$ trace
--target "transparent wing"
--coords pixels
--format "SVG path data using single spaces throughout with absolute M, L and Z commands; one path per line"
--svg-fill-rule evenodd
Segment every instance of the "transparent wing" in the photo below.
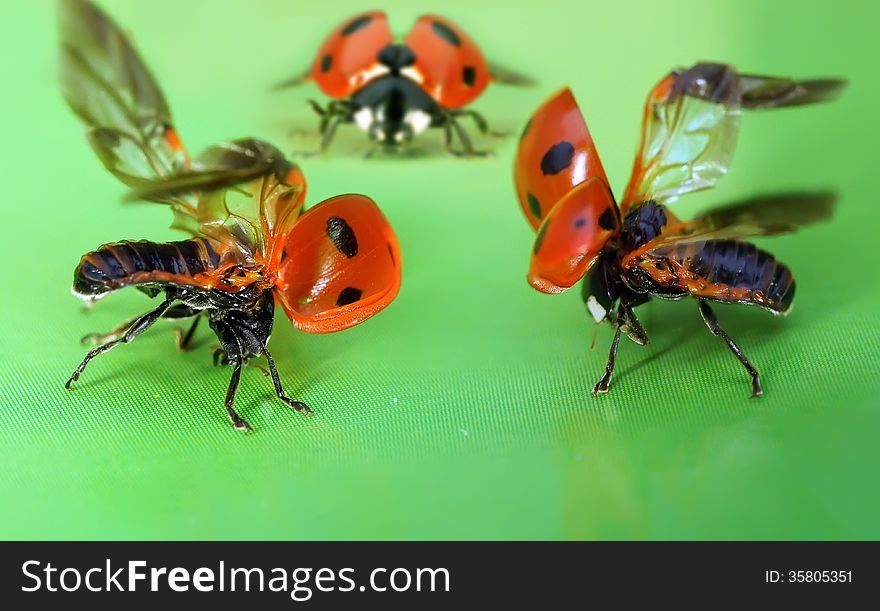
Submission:
M 174 174 L 187 164 L 187 156 L 172 127 L 170 111 L 160 89 L 131 44 L 115 23 L 102 11 L 86 0 L 63 0 L 59 3 L 61 49 L 59 70 L 62 92 L 69 105 L 87 126 L 89 141 L 105 166 L 125 184 L 136 187 L 144 181 Z
M 626 254 L 620 262 L 625 274 L 635 270 L 650 277 L 659 286 L 676 291 L 685 291 L 690 295 L 730 303 L 754 303 L 781 315 L 789 310 L 794 294 L 794 282 L 790 270 L 772 256 L 739 238 L 776 235 L 790 232 L 831 217 L 836 199 L 831 192 L 806 192 L 755 197 L 713 210 L 691 221 L 675 223 L 664 228 L 663 234 L 640 248 Z
M 735 148 L 741 109 L 766 109 L 813 103 L 830 99 L 841 90 L 843 82 L 833 80 L 798 81 L 782 78 L 737 74 L 731 66 L 714 63 L 699 63 L 688 70 L 673 72 L 658 83 L 650 93 L 645 105 L 641 140 L 629 183 L 622 201 L 622 210 L 648 199 L 669 203 L 683 194 L 712 187 L 727 172 Z
M 648 199 L 668 202 L 685 193 L 711 187 L 726 173 L 734 150 L 739 123 L 741 93 L 736 82 L 736 75 L 729 67 L 718 64 L 699 64 L 690 70 L 680 73 L 672 73 L 657 84 L 649 95 L 644 109 L 642 138 L 634 164 L 631 177 L 621 204 L 624 213 L 629 206 Z M 697 95 L 690 95 L 691 84 L 698 82 L 704 85 Z
M 312 77 L 311 69 L 308 69 L 283 81 L 278 82 L 271 87 L 272 92 L 299 86 L 309 81 Z
M 711 210 L 690 221 L 677 222 L 667 227 L 659 237 L 638 251 L 646 252 L 675 243 L 702 242 L 701 241 L 778 235 L 792 232 L 821 221 L 827 220 L 832 216 L 836 202 L 836 195 L 831 192 L 794 192 L 753 197 Z
M 191 162 L 171 125 L 170 111 L 161 91 L 134 48 L 118 26 L 96 6 L 85 0 L 61 0 L 60 5 L 61 53 L 60 78 L 64 97 L 88 128 L 88 139 L 105 167 L 132 189 L 128 197 L 169 204 L 175 214 L 172 226 L 195 235 L 206 235 L 233 247 L 242 253 L 243 259 L 271 256 L 276 241 L 290 229 L 302 206 L 306 187 L 302 173 L 273 146 L 255 139 L 245 139 L 210 147 Z
M 256 139 L 242 139 L 210 147 L 193 160 L 190 166 L 177 175 L 145 183 L 131 192 L 129 198 L 159 201 L 194 196 L 196 204 L 192 213 L 177 215 L 173 226 L 197 234 L 207 235 L 225 243 L 236 245 L 247 258 L 258 257 L 274 260 L 275 255 L 280 256 L 280 249 L 277 245 L 291 229 L 302 208 L 307 188 L 305 179 L 299 168 L 287 160 L 279 150 L 270 144 Z
M 231 187 L 265 175 L 274 175 L 282 180 L 294 167 L 276 147 L 263 141 L 250 138 L 223 143 L 210 147 L 197 156 L 188 167 L 175 174 L 156 180 L 141 183 L 129 192 L 128 199 L 162 200 L 187 194 L 217 190 Z
M 489 62 L 488 67 L 489 73 L 492 81 L 502 84 L 517 86 L 532 86 L 536 85 L 536 81 L 528 76 L 493 62 Z
M 757 110 L 809 104 L 832 100 L 842 92 L 846 85 L 845 80 L 835 79 L 825 79 L 798 81 L 792 79 L 751 75 L 739 75 L 740 84 L 742 88 L 742 107 Z

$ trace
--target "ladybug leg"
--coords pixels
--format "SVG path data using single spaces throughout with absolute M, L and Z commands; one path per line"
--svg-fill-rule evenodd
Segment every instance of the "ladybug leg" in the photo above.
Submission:
M 233 407 L 236 394 L 239 385 L 242 366 L 242 358 L 239 356 L 230 361 L 234 368 L 228 388 L 225 400 L 225 407 L 230 420 L 236 430 L 245 431 L 253 431 L 252 427 L 246 420 L 242 419 Z
M 125 322 L 104 333 L 95 332 L 84 335 L 80 340 L 81 345 L 86 346 L 95 346 L 119 339 L 140 317 L 136 317 Z
M 645 345 L 651 342 L 649 337 L 634 312 L 630 303 L 622 303 L 621 311 L 618 317 L 622 330 L 631 340 L 640 345 Z
M 229 365 L 230 363 L 225 349 L 221 348 L 217 348 L 213 353 L 212 357 L 213 365 L 216 367 L 222 365 Z
M 322 136 L 321 141 L 317 150 L 305 151 L 298 151 L 294 154 L 304 157 L 311 157 L 319 155 L 325 152 L 331 143 L 336 134 L 336 130 L 341 121 L 339 116 L 331 118 L 325 126 L 322 118 Z
M 616 318 L 616 327 L 604 375 L 591 391 L 594 396 L 608 392 L 616 360 L 621 335 L 624 331 L 632 340 L 641 345 L 647 344 L 649 339 L 640 322 L 633 311 L 631 302 L 622 299 L 618 307 Z
M 334 117 L 340 115 L 344 116 L 348 114 L 349 106 L 347 100 L 337 101 L 335 100 L 328 102 L 326 108 L 321 106 L 319 102 L 313 99 L 308 99 L 307 104 L 311 110 L 317 114 L 320 118 L 319 126 L 317 132 L 311 130 L 301 129 L 291 129 L 290 135 L 304 136 L 324 135 L 327 131 Z
M 189 347 L 201 317 L 197 315 L 194 319 L 188 330 L 184 333 L 180 328 L 175 328 L 178 349 L 185 352 Z
M 504 138 L 510 135 L 508 132 L 500 132 L 491 130 L 485 117 L 477 111 L 469 109 L 463 110 L 456 110 L 454 114 L 458 117 L 462 117 L 466 116 L 471 118 L 474 122 L 477 128 L 482 134 L 497 138 Z
M 286 394 L 281 384 L 280 379 L 274 360 L 268 350 L 264 350 L 264 354 L 268 362 L 270 375 L 271 375 L 276 394 L 285 404 L 295 411 L 299 412 L 312 413 L 312 409 L 306 404 L 302 402 L 290 399 Z
M 260 371 L 264 377 L 269 377 L 270 373 L 267 369 L 256 363 L 251 362 L 247 361 L 243 364 L 252 367 Z
M 452 149 L 452 136 L 450 124 L 445 122 L 443 126 L 444 130 L 444 147 L 446 151 L 455 156 L 460 156 L 460 153 Z
M 319 129 L 317 132 L 310 129 L 296 128 L 290 129 L 288 133 L 291 136 L 300 136 L 307 137 L 322 133 L 320 126 L 323 126 L 327 112 L 318 102 L 312 99 L 307 100 L 307 104 L 311 110 L 321 117 Z
M 320 135 L 326 134 L 329 125 L 336 115 L 335 110 L 335 102 L 333 101 L 329 102 L 326 109 L 322 109 L 315 101 L 311 100 L 309 102 L 312 106 L 312 107 L 321 117 L 318 131 Z
M 351 121 L 350 105 L 347 100 L 337 101 L 331 101 L 326 108 L 321 108 L 314 100 L 309 101 L 313 108 L 321 117 L 319 128 L 319 132 L 321 135 L 321 141 L 318 149 L 313 151 L 299 151 L 295 154 L 305 157 L 315 156 L 321 154 L 327 150 L 335 137 L 336 131 L 340 123 L 346 123 Z
M 320 116 L 326 116 L 327 112 L 318 102 L 312 99 L 307 100 L 308 105 L 314 112 Z
M 616 328 L 607 363 L 605 373 L 598 383 L 593 387 L 592 394 L 594 397 L 608 392 L 613 371 L 615 366 L 617 353 L 623 324 L 619 323 Z
M 756 398 L 763 395 L 763 390 L 760 381 L 758 372 L 739 347 L 721 327 L 717 320 L 714 313 L 705 300 L 699 299 L 699 305 L 700 313 L 703 320 L 711 332 L 715 335 L 721 337 L 752 378 L 752 398 Z
M 135 317 L 115 327 L 111 330 L 105 333 L 91 333 L 84 336 L 80 339 L 80 343 L 85 346 L 95 346 L 115 340 L 122 336 L 140 317 Z M 173 319 L 188 318 L 196 315 L 196 311 L 182 304 L 178 304 L 169 308 L 162 316 L 163 319 Z
M 220 365 L 227 366 L 233 363 L 228 356 L 225 349 L 219 347 L 214 350 L 212 358 L 213 364 L 215 367 Z M 266 378 L 270 375 L 269 371 L 257 364 L 249 362 L 247 359 L 243 359 L 242 364 L 245 366 L 249 366 L 258 369 Z
M 320 134 L 326 135 L 328 130 L 335 131 L 337 125 L 340 121 L 347 122 L 351 120 L 351 106 L 347 100 L 335 100 L 328 103 L 326 110 L 318 109 L 321 113 L 322 118 L 320 123 L 319 130 Z M 309 101 L 314 104 L 317 105 L 314 101 Z
M 452 115 L 447 115 L 444 124 L 444 145 L 447 151 L 451 154 L 458 157 L 466 157 L 470 156 L 481 157 L 485 157 L 491 154 L 489 151 L 483 151 L 475 149 L 470 138 L 465 131 Z M 462 150 L 457 150 L 452 146 L 453 138 L 453 133 L 457 136 L 462 146 Z
M 337 115 L 328 121 L 327 125 L 323 126 L 322 137 L 318 152 L 319 153 L 326 151 L 335 136 L 337 128 L 343 118 Z
M 79 377 L 91 360 L 97 356 L 112 349 L 122 343 L 128 343 L 159 320 L 162 316 L 171 306 L 175 298 L 168 298 L 154 310 L 134 320 L 124 334 L 119 337 L 90 350 L 83 360 L 70 377 L 65 385 L 69 391 L 72 387 L 72 383 L 77 381 Z

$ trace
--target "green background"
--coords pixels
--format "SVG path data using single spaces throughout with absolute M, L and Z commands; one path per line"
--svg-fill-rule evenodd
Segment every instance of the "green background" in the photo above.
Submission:
M 800 188 L 835 188 L 841 197 L 833 221 L 762 243 L 793 268 L 799 283 L 794 313 L 782 320 L 750 308 L 716 307 L 720 319 L 761 371 L 767 395 L 750 401 L 747 377 L 717 338 L 705 331 L 694 301 L 649 304 L 639 310 L 653 343 L 643 348 L 624 340 L 611 392 L 598 400 L 588 396 L 604 365 L 612 330 L 603 327 L 591 352 L 593 328 L 576 293 L 547 297 L 530 289 L 524 279 L 533 234 L 516 205 L 511 178 L 513 139 L 500 143 L 491 159 L 462 161 L 438 155 L 361 160 L 362 136 L 348 128 L 329 155 L 301 161 L 310 184 L 310 204 L 342 192 L 364 192 L 378 201 L 398 232 L 405 259 L 403 290 L 392 307 L 360 327 L 330 337 L 301 334 L 279 316 L 271 345 L 288 392 L 317 410 L 309 417 L 287 412 L 256 369 L 247 369 L 236 407 L 257 429 L 247 436 L 232 430 L 221 405 L 230 371 L 210 366 L 212 335 L 203 327 L 195 351 L 178 353 L 170 323 L 95 361 L 71 394 L 62 385 L 83 355 L 79 336 L 109 328 L 152 305 L 137 291 L 116 294 L 86 313 L 68 291 L 80 255 L 109 240 L 174 238 L 163 208 L 120 203 L 123 187 L 103 170 L 85 143 L 81 127 L 61 100 L 55 78 L 55 4 L 48 2 L 2 3 L 3 220 L 4 304 L 0 328 L 2 413 L 0 536 L 7 538 L 872 538 L 880 537 L 878 370 L 877 191 L 877 10 L 857 1 L 817 7 L 799 2 L 527 2 L 386 2 L 395 31 L 404 32 L 418 14 L 434 9 L 462 24 L 493 59 L 540 79 L 532 89 L 492 87 L 474 105 L 499 127 L 517 132 L 533 108 L 563 83 L 573 86 L 617 192 L 623 188 L 634 152 L 645 93 L 669 68 L 703 59 L 724 60 L 750 72 L 809 77 L 839 75 L 851 80 L 845 95 L 832 105 L 745 115 L 731 174 L 715 190 L 686 198 L 677 209 L 684 214 L 752 194 Z M 272 95 L 266 87 L 306 66 L 325 32 L 367 3 L 358 2 L 103 0 L 102 5 L 129 31 L 166 92 L 182 137 L 192 152 L 225 138 L 254 135 L 290 150 L 303 146 L 289 130 L 315 125 L 303 101 L 319 95 L 314 86 Z M 435 149 L 440 136 L 432 132 L 421 143 Z

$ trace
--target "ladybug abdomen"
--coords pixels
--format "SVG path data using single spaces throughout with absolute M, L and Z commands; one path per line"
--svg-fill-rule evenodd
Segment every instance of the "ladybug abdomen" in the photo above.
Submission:
M 789 269 L 771 254 L 757 248 L 752 244 L 735 240 L 710 240 L 703 242 L 681 243 L 654 251 L 653 261 L 648 265 L 642 265 L 643 269 L 654 270 L 651 275 L 663 285 L 680 286 L 693 296 L 728 302 L 753 303 L 777 313 L 785 313 L 790 309 L 795 293 L 795 281 Z
M 126 286 L 162 283 L 199 286 L 204 285 L 206 276 L 234 262 L 230 252 L 217 242 L 202 237 L 188 240 L 163 243 L 145 241 L 124 241 L 105 245 L 83 256 L 74 273 L 73 292 L 84 299 L 96 299 L 107 293 Z

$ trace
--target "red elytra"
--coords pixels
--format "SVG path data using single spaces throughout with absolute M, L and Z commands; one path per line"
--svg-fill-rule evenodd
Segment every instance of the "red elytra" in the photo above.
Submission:
M 341 330 L 360 323 L 383 309 L 396 297 L 401 285 L 401 254 L 396 236 L 376 204 L 367 196 L 350 194 L 333 197 L 312 208 L 299 218 L 287 238 L 275 288 L 276 294 L 288 317 L 299 329 L 313 333 L 325 333 Z
M 613 197 L 606 183 L 599 177 L 593 176 L 564 195 L 539 227 L 533 249 L 527 278 L 533 287 L 545 293 L 559 293 L 569 288 L 579 281 L 590 267 L 601 249 L 611 237 L 619 232 L 620 228 Z
M 537 109 L 523 131 L 514 164 L 515 187 L 524 215 L 536 230 L 559 199 L 576 185 L 592 177 L 597 177 L 607 185 L 608 181 L 588 128 L 573 95 L 568 88 L 564 88 L 551 97 Z M 569 160 L 568 165 L 562 163 Z
M 347 97 L 365 85 L 379 66 L 377 57 L 380 50 L 393 41 L 393 36 L 389 27 L 386 14 L 381 11 L 371 11 L 353 17 L 341 24 L 329 34 L 320 47 L 312 63 L 310 75 L 325 94 L 336 99 Z
M 472 102 L 485 90 L 491 79 L 487 63 L 480 49 L 469 35 L 449 20 L 437 15 L 426 15 L 419 18 L 405 41 L 416 56 L 415 71 L 422 77 L 421 86 L 439 103 L 446 108 L 459 108 Z
M 409 74 L 437 103 L 447 108 L 459 108 L 473 101 L 484 91 L 491 79 L 488 65 L 480 49 L 470 36 L 450 20 L 439 15 L 421 15 L 403 41 L 415 55 L 415 63 L 408 68 Z M 395 41 L 388 24 L 387 15 L 381 11 L 370 11 L 351 17 L 334 29 L 323 42 L 314 58 L 309 75 L 326 95 L 336 99 L 346 98 L 389 71 L 379 62 L 378 55 L 381 50 Z

